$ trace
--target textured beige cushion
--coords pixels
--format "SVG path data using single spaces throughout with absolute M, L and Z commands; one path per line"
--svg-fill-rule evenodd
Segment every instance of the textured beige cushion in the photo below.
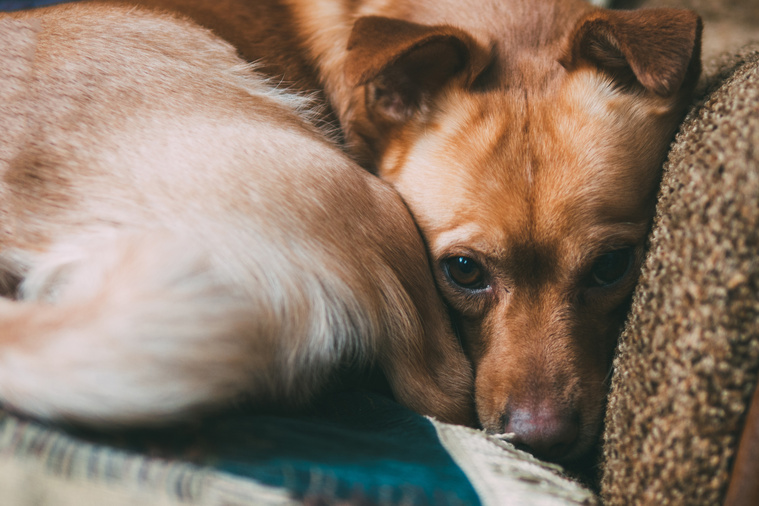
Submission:
M 633 305 L 631 318 L 620 342 L 608 408 L 601 496 L 610 504 L 721 504 L 744 414 L 757 381 L 759 365 L 759 43 L 728 59 L 707 81 L 705 95 L 685 120 L 666 165 L 650 250 Z

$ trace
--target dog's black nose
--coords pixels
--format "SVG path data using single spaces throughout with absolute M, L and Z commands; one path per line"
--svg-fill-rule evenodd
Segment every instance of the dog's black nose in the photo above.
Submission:
M 579 416 L 574 412 L 554 408 L 545 404 L 533 407 L 508 406 L 504 414 L 503 421 L 504 432 L 512 435 L 508 440 L 518 447 L 531 453 L 540 458 L 553 461 L 560 460 L 569 453 L 579 436 Z

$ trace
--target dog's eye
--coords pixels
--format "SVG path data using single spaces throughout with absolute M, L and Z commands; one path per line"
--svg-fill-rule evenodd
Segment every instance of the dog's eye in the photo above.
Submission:
M 632 266 L 633 254 L 633 248 L 628 247 L 607 253 L 598 258 L 593 266 L 591 273 L 593 283 L 598 286 L 603 287 L 610 286 L 622 280 L 627 274 Z
M 449 278 L 457 285 L 464 288 L 472 290 L 482 288 L 484 283 L 484 272 L 480 265 L 472 259 L 464 256 L 450 257 L 445 262 L 446 271 Z

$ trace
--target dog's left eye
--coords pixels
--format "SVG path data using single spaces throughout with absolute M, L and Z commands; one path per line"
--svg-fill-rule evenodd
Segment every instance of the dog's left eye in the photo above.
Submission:
M 463 288 L 471 290 L 475 290 L 483 287 L 484 283 L 484 272 L 481 266 L 471 258 L 462 256 L 448 258 L 445 262 L 445 269 L 448 276 L 455 284 Z
M 605 287 L 610 286 L 622 280 L 627 274 L 632 266 L 633 254 L 633 248 L 628 247 L 607 253 L 598 258 L 593 266 L 591 273 L 591 277 L 594 284 L 601 287 Z

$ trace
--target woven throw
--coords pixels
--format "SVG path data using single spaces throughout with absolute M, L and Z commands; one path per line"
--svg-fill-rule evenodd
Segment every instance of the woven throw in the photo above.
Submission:
M 202 424 L 155 431 L 98 434 L 48 427 L 7 414 L 0 418 L 0 503 L 17 506 L 58 505 L 56 497 L 72 497 L 70 504 L 147 504 L 144 497 L 151 496 L 151 504 L 239 505 L 336 504 L 500 506 L 510 504 L 560 505 L 597 504 L 594 494 L 565 476 L 560 467 L 544 463 L 481 431 L 442 423 L 418 415 L 382 396 L 363 392 L 344 392 L 327 397 L 309 412 L 297 415 L 268 415 L 234 412 L 207 420 Z M 76 502 L 76 497 L 111 497 L 113 502 Z

